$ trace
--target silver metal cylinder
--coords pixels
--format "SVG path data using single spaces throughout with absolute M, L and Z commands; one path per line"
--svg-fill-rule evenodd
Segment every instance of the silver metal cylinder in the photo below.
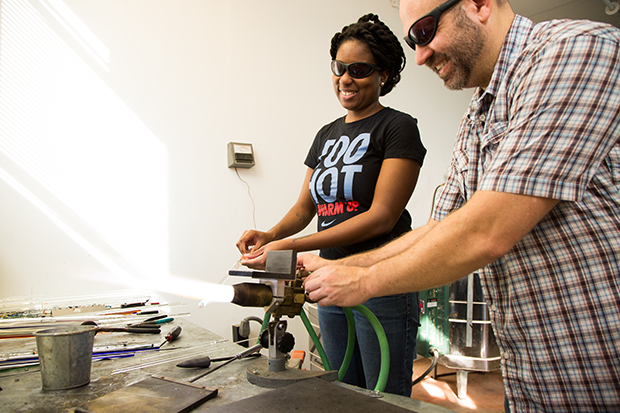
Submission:
M 97 330 L 95 326 L 76 326 L 72 327 L 62 327 L 42 330 L 35 333 L 38 355 L 41 369 L 42 389 L 47 390 L 58 390 L 69 389 L 85 385 L 90 382 L 90 378 L 94 337 Z
M 270 287 L 261 283 L 240 283 L 233 285 L 234 291 L 234 296 L 232 302 L 240 306 L 257 307 L 264 307 L 270 305 L 274 296 Z

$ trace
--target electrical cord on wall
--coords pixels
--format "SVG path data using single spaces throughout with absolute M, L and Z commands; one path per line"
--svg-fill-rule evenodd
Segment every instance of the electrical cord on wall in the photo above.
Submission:
M 240 181 L 246 184 L 248 190 L 248 194 L 252 204 L 252 209 L 253 229 L 257 230 L 256 229 L 256 227 L 255 210 L 256 210 L 255 203 L 251 194 L 250 186 L 246 181 L 242 179 L 238 171 L 238 168 L 234 168 L 236 174 Z M 222 284 L 230 277 L 227 273 L 219 282 L 218 284 Z M 236 269 L 240 267 L 241 265 L 240 260 L 238 260 L 235 264 L 234 268 Z
M 252 204 L 252 209 L 253 227 L 256 231 L 256 225 L 255 212 L 256 208 L 255 205 L 251 192 L 249 184 L 244 180 L 243 180 L 239 174 L 238 169 L 238 168 L 234 167 L 235 171 L 240 181 L 241 181 L 246 184 L 246 185 L 248 189 L 248 194 Z

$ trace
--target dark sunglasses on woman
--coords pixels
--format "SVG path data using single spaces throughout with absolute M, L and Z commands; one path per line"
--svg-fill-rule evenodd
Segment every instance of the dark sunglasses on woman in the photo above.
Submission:
M 332 60 L 331 65 L 331 69 L 334 75 L 340 77 L 347 71 L 352 78 L 360 79 L 367 77 L 371 75 L 375 71 L 381 71 L 382 69 L 375 65 L 369 63 L 361 62 L 357 62 L 346 64 L 340 61 L 336 60 Z
M 407 44 L 414 50 L 416 49 L 416 44 L 421 46 L 429 44 L 433 39 L 437 30 L 439 20 L 442 14 L 460 1 L 461 0 L 449 0 L 439 6 L 413 23 L 404 39 Z

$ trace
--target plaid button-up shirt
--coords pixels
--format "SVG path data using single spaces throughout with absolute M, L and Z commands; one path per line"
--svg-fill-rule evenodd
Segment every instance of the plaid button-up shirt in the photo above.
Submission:
M 556 199 L 561 201 L 533 230 L 504 256 L 480 270 L 480 275 L 502 357 L 502 369 L 508 398 L 513 412 L 566 411 L 620 411 L 620 30 L 608 25 L 584 21 L 553 21 L 535 25 L 527 19 L 517 15 L 504 43 L 488 89 L 477 89 L 460 126 L 448 179 L 432 217 L 439 221 L 464 204 L 477 190 L 496 191 Z

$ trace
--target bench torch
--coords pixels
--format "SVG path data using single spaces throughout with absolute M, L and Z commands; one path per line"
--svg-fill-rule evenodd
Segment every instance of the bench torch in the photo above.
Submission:
M 302 285 L 303 281 L 297 270 L 297 252 L 292 250 L 267 251 L 265 271 L 247 270 L 229 270 L 229 276 L 244 276 L 259 279 L 259 283 L 241 283 L 233 285 L 234 295 L 232 302 L 238 305 L 248 307 L 264 307 L 266 312 L 274 318 L 262 333 L 260 339 L 260 344 L 269 350 L 268 368 L 270 372 L 280 372 L 285 370 L 289 352 L 293 349 L 295 343 L 294 338 L 287 330 L 287 321 L 280 318 L 285 315 L 291 318 L 300 315 L 305 301 L 310 301 Z

